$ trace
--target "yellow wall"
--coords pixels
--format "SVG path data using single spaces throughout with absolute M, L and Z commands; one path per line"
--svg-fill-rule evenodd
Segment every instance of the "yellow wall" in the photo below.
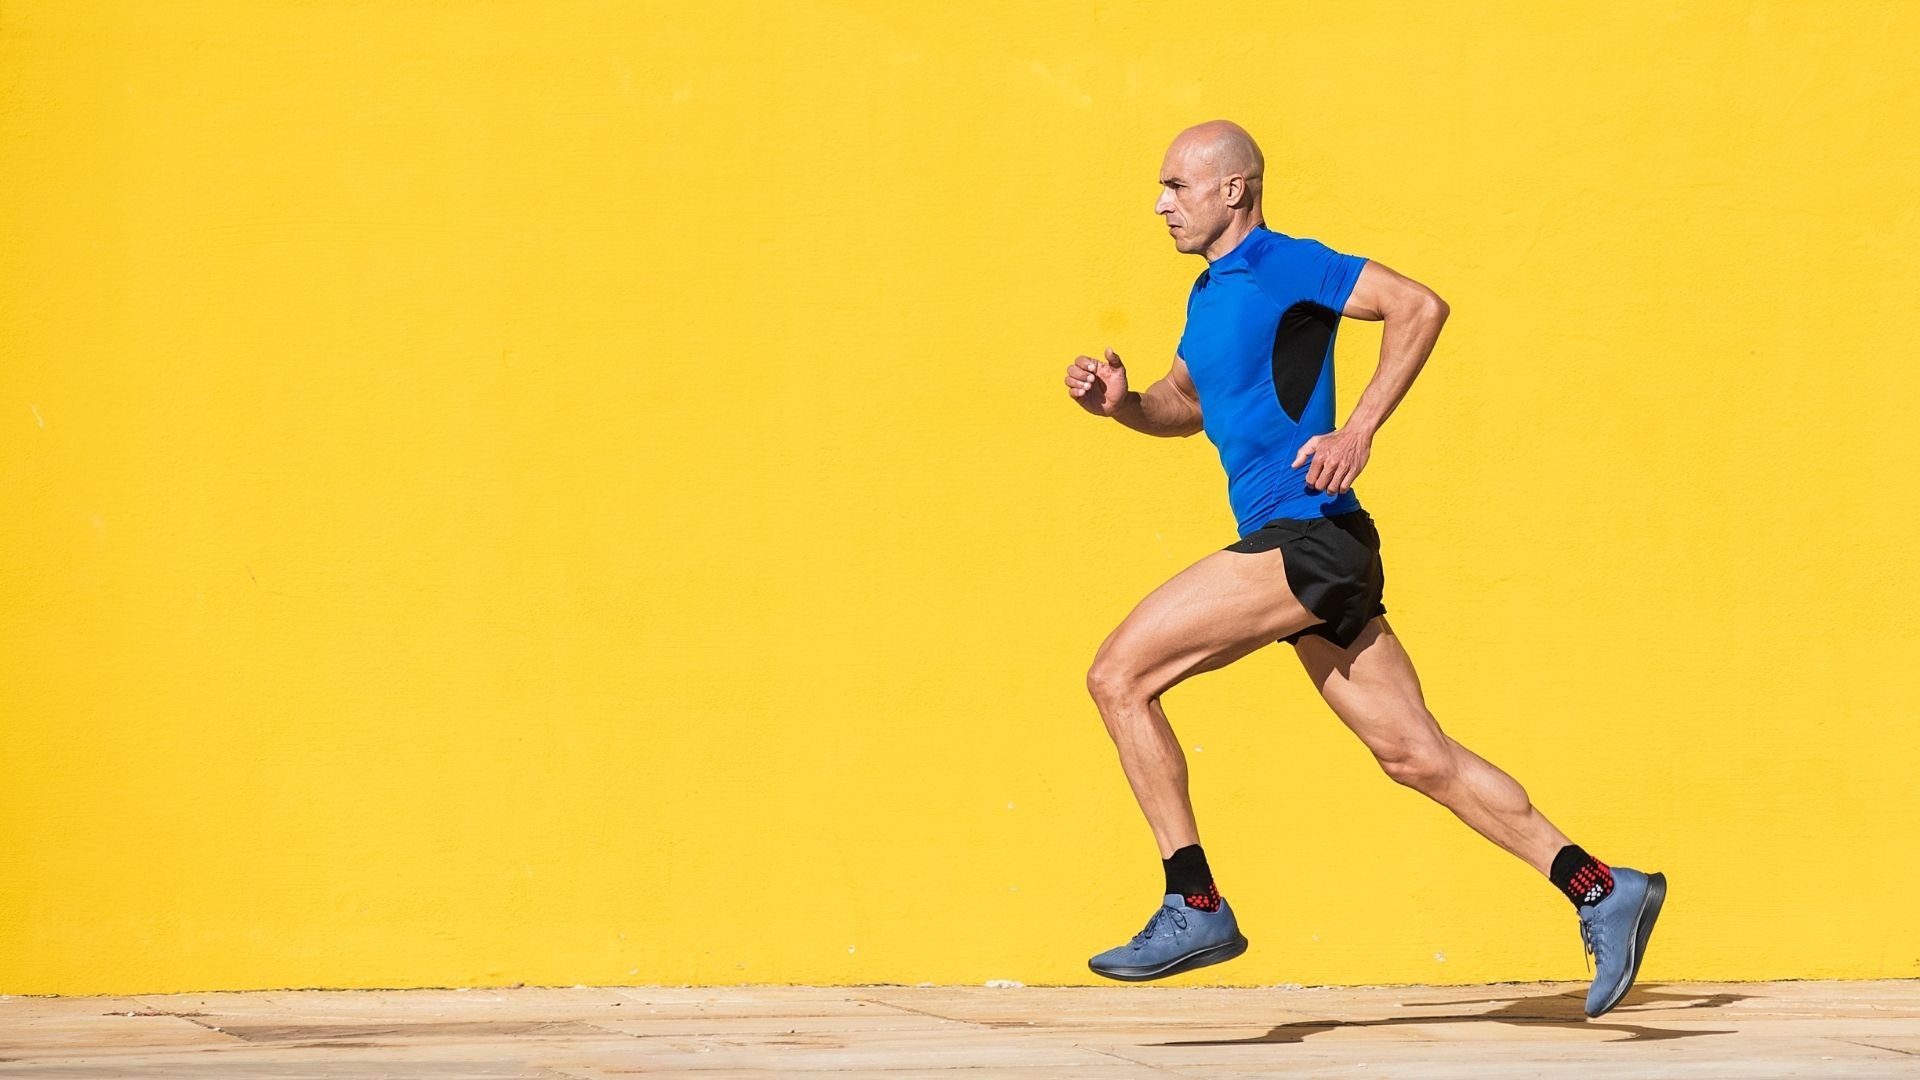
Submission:
M 1641 979 L 1920 976 L 1916 796 L 1917 374 L 1910 315 L 1920 283 L 1920 80 L 1895 46 L 1920 32 L 1911 4 L 1519 4 L 1455 18 L 1426 5 L 983 4 L 912 14 L 901 4 L 35 3 L 0 10 L 0 712 L 0 992 L 43 994 L 298 986 L 1092 980 L 1084 959 L 1136 931 L 1161 892 L 1159 858 L 1083 684 L 1095 646 L 1151 587 L 1234 537 L 1222 473 L 1206 440 L 1153 440 L 1081 413 L 1060 383 L 1070 357 L 1112 344 L 1143 379 L 1165 373 L 1198 259 L 1175 253 L 1151 212 L 1161 150 L 1182 125 L 1229 115 L 1264 142 L 1269 223 L 1412 273 L 1450 300 L 1453 319 L 1356 487 L 1384 530 L 1389 606 L 1448 733 L 1515 774 L 1554 822 L 1605 860 L 1667 873 L 1672 895 Z M 1204 842 L 1255 948 L 1186 981 L 1340 983 L 1588 978 L 1571 906 L 1534 872 L 1380 772 L 1279 646 L 1166 696 L 1189 756 Z M 1347 322 L 1338 353 L 1342 418 L 1373 371 L 1380 324 Z

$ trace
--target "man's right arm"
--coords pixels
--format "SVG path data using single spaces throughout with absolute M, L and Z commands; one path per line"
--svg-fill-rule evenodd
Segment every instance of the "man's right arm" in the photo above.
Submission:
M 1176 355 L 1172 369 L 1166 377 L 1153 384 L 1144 392 L 1130 391 L 1113 413 L 1113 418 L 1129 428 L 1159 437 L 1186 437 L 1204 431 L 1199 400 L 1183 358 Z

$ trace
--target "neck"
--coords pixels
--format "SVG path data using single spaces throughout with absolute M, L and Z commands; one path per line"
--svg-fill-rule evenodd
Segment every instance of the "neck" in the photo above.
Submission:
M 1244 212 L 1236 212 L 1230 225 L 1202 254 L 1210 264 L 1235 249 L 1255 227 L 1264 225 L 1263 216 L 1257 207 Z

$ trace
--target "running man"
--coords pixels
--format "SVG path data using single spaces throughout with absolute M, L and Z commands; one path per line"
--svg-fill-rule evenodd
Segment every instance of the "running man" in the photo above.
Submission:
M 1141 601 L 1097 649 L 1087 683 L 1159 847 L 1166 884 L 1161 906 L 1131 941 L 1090 958 L 1092 971 L 1121 981 L 1151 980 L 1238 957 L 1248 946 L 1202 852 L 1188 790 L 1187 763 L 1160 702 L 1165 691 L 1193 675 L 1220 668 L 1277 640 L 1290 644 L 1331 709 L 1371 750 L 1388 776 L 1442 804 L 1480 834 L 1532 866 L 1573 903 L 1595 974 L 1584 1012 L 1597 1017 L 1617 1005 L 1634 981 L 1666 892 L 1664 875 L 1605 864 L 1573 843 L 1542 815 L 1517 781 L 1445 734 L 1425 706 L 1416 671 L 1385 618 L 1379 534 L 1351 488 L 1369 459 L 1373 436 L 1396 407 L 1431 352 L 1450 309 L 1433 290 L 1379 263 L 1268 229 L 1261 213 L 1263 155 L 1245 130 L 1223 119 L 1181 131 L 1164 156 L 1155 213 L 1163 216 L 1177 250 L 1207 260 L 1188 297 L 1185 329 L 1169 374 L 1141 392 L 1130 390 L 1123 360 L 1108 348 L 1103 362 L 1078 356 L 1065 373 L 1068 392 L 1085 410 L 1149 435 L 1183 438 L 1204 430 L 1219 452 L 1240 539 L 1180 572 Z M 1385 322 L 1378 370 L 1343 427 L 1334 428 L 1333 344 L 1341 315 Z

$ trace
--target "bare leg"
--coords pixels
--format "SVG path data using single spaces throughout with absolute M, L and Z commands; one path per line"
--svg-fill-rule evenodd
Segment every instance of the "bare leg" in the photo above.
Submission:
M 1194 674 L 1219 668 L 1320 619 L 1300 605 L 1287 584 L 1280 550 L 1256 553 L 1214 551 L 1149 594 L 1101 644 L 1088 674 L 1087 684 L 1115 745 L 1123 768 L 1164 858 L 1199 840 L 1189 795 L 1187 761 L 1159 700 L 1166 690 Z
M 1322 638 L 1305 636 L 1294 647 L 1310 678 L 1341 720 L 1369 747 L 1389 777 L 1438 801 L 1483 836 L 1549 877 L 1553 857 L 1571 841 L 1534 806 L 1523 788 L 1515 779 L 1443 733 L 1426 707 L 1411 660 L 1383 616 L 1375 618 L 1351 647 L 1345 650 Z
M 1117 701 L 1101 710 L 1118 750 L 1124 772 L 1152 831 L 1162 859 L 1170 858 L 1174 851 L 1199 842 L 1194 812 L 1191 804 L 1187 761 L 1157 695 L 1141 707 Z

